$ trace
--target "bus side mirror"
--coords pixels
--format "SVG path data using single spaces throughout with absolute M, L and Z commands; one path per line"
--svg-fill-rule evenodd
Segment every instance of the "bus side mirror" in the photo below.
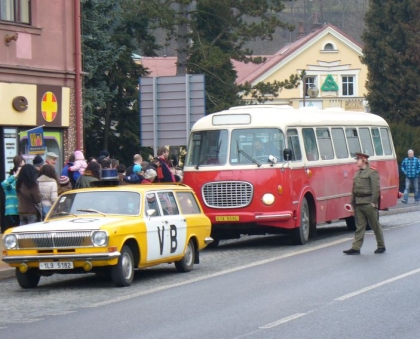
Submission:
M 285 148 L 283 152 L 283 156 L 284 160 L 289 161 L 293 160 L 292 159 L 292 150 L 288 148 Z

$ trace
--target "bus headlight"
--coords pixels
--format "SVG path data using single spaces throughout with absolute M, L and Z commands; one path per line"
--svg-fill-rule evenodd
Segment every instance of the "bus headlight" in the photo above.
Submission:
M 263 204 L 269 206 L 273 204 L 275 200 L 275 198 L 273 194 L 268 193 L 263 195 L 262 200 Z
M 3 239 L 4 244 L 5 248 L 9 250 L 9 249 L 13 249 L 17 247 L 17 239 L 16 235 L 12 234 L 7 234 Z
M 92 235 L 92 241 L 95 246 L 103 246 L 107 245 L 108 237 L 107 233 L 104 231 L 95 231 Z

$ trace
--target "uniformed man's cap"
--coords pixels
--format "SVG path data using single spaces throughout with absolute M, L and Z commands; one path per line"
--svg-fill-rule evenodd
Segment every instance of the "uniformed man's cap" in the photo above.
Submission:
M 369 157 L 369 155 L 365 153 L 360 152 L 356 152 L 355 155 L 355 159 L 360 159 L 358 158 L 364 159 L 368 159 Z

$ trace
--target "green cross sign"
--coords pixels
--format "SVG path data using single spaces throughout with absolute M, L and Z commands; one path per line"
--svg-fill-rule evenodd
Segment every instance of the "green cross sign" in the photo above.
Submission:
M 327 75 L 327 77 L 324 83 L 321 88 L 322 91 L 338 91 L 338 86 L 335 81 L 331 75 Z

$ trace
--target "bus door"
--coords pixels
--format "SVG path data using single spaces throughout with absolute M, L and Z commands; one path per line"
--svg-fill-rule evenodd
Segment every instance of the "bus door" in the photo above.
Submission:
M 305 184 L 307 176 L 304 165 L 302 155 L 302 149 L 300 143 L 299 136 L 297 128 L 289 128 L 287 131 L 287 146 L 292 152 L 292 157 L 290 165 L 289 177 L 285 178 L 289 184 L 290 194 L 293 203 L 299 201 L 301 189 Z M 298 208 L 295 205 L 294 208 Z

